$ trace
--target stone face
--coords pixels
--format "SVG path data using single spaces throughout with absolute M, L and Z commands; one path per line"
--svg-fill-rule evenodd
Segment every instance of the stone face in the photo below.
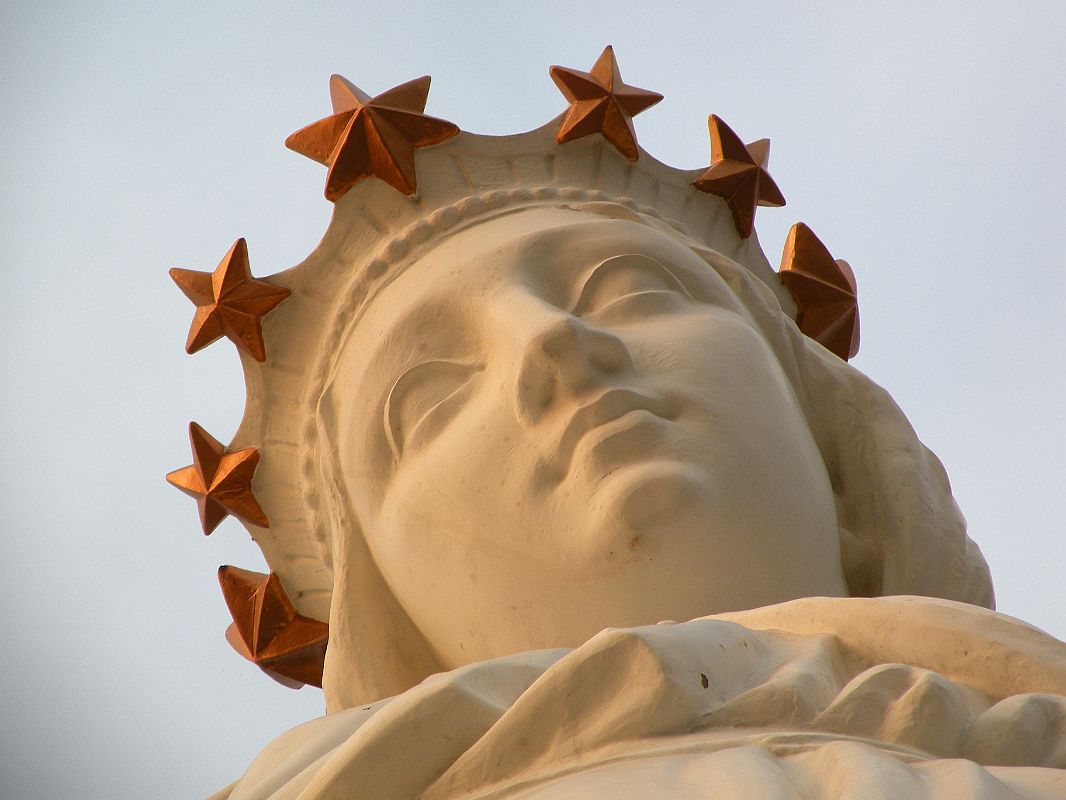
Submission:
M 457 233 L 411 262 L 367 308 L 338 359 L 334 380 L 361 400 L 340 411 L 335 433 L 342 478 L 360 514 L 368 547 L 389 588 L 446 668 L 518 651 L 579 644 L 603 628 L 694 617 L 704 611 L 759 606 L 807 595 L 846 596 L 832 490 L 802 411 L 777 360 L 721 276 L 689 249 L 644 224 L 566 209 L 522 209 Z

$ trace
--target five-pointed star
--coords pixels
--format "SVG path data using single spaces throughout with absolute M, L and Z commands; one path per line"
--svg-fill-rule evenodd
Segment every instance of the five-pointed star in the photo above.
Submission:
M 796 223 L 789 232 L 784 249 L 779 275 L 795 300 L 798 308 L 796 323 L 802 332 L 820 343 L 845 361 L 856 354 L 859 348 L 859 321 L 856 285 L 853 271 L 846 261 L 834 260 L 826 247 L 804 223 Z
M 395 87 L 372 98 L 339 75 L 332 75 L 330 83 L 333 114 L 290 135 L 286 141 L 287 147 L 328 166 L 324 196 L 335 203 L 357 182 L 368 176 L 378 177 L 407 196 L 416 192 L 414 149 L 442 142 L 458 134 L 460 129 L 452 123 L 423 114 L 430 86 L 430 76 L 424 76 Z
M 637 161 L 639 154 L 631 118 L 661 100 L 663 95 L 625 84 L 622 80 L 612 46 L 606 46 L 589 73 L 555 65 L 550 68 L 550 75 L 570 104 L 568 111 L 556 134 L 556 140 L 560 144 L 598 132 L 630 161 Z
M 173 268 L 168 272 L 181 290 L 197 307 L 187 339 L 186 350 L 190 355 L 225 335 L 239 348 L 261 362 L 266 358 L 260 319 L 289 296 L 291 290 L 251 277 L 246 240 L 240 238 L 233 245 L 212 273 Z
M 267 575 L 223 565 L 218 572 L 219 583 L 234 622 L 226 630 L 226 638 L 238 653 L 259 666 L 270 676 L 287 686 L 298 689 L 303 683 L 321 687 L 324 658 L 328 635 L 328 624 L 298 614 L 287 596 L 277 574 Z
M 268 527 L 268 520 L 252 493 L 251 481 L 260 457 L 256 448 L 248 448 L 227 452 L 223 445 L 194 422 L 190 422 L 189 433 L 194 463 L 187 467 L 173 471 L 166 476 L 168 482 L 196 499 L 204 535 L 210 534 L 227 515 L 231 514 L 257 526 Z
M 767 138 L 746 145 L 716 114 L 708 117 L 708 125 L 711 141 L 711 165 L 693 184 L 697 189 L 724 198 L 730 208 L 737 231 L 742 238 L 748 238 L 752 233 L 757 206 L 784 206 L 786 201 L 766 169 L 770 144 Z

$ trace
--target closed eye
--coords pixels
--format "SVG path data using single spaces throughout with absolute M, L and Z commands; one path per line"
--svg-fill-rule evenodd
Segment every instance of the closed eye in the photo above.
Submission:
M 618 301 L 624 301 L 625 309 L 636 312 L 650 312 L 667 311 L 676 308 L 678 300 L 693 299 L 691 294 L 680 280 L 666 267 L 656 260 L 642 255 L 628 254 L 606 259 L 595 268 L 585 281 L 571 313 L 577 316 L 585 316 L 599 312 L 611 307 L 615 310 L 623 310 Z
M 387 396 L 383 413 L 383 423 L 386 437 L 395 459 L 399 460 L 406 449 L 416 448 L 425 444 L 444 428 L 468 397 L 471 378 L 483 368 L 482 364 L 453 360 L 432 360 L 418 364 L 405 371 L 394 383 Z

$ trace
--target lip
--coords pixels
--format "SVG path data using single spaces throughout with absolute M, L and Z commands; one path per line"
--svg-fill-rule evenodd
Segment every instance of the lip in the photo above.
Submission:
M 575 450 L 581 439 L 594 430 L 635 411 L 643 411 L 665 420 L 673 419 L 677 413 L 676 403 L 669 398 L 650 395 L 627 389 L 610 389 L 577 410 L 566 424 L 555 451 L 557 455 L 556 465 L 564 478 L 570 470 Z

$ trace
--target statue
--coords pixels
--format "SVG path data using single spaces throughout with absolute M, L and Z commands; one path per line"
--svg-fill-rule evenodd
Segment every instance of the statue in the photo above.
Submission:
M 744 144 L 722 120 L 711 116 L 712 167 L 687 173 L 657 162 L 637 146 L 631 118 L 661 97 L 623 83 L 609 47 L 590 72 L 551 68 L 570 105 L 565 117 L 521 136 L 475 136 L 423 113 L 430 80 L 420 79 L 372 97 L 335 75 L 331 87 L 335 113 L 289 137 L 290 147 L 325 164 L 334 218 L 319 247 L 301 264 L 268 280 L 253 279 L 242 239 L 212 274 L 171 271 L 197 309 L 187 348 L 192 352 L 225 335 L 240 348 L 249 391 L 244 422 L 227 447 L 193 424 L 194 464 L 167 477 L 197 500 L 206 534 L 228 513 L 242 519 L 273 569 L 269 577 L 224 566 L 219 576 L 235 622 L 227 635 L 237 649 L 283 683 L 323 685 L 328 715 L 278 737 L 220 798 L 882 797 L 1061 797 L 1066 787 L 1066 644 L 995 611 L 989 572 L 952 499 L 946 475 L 885 391 L 846 363 L 859 347 L 854 275 L 803 224 L 792 228 L 779 273 L 770 266 L 752 234 L 756 206 L 785 204 L 767 169 L 768 141 Z

